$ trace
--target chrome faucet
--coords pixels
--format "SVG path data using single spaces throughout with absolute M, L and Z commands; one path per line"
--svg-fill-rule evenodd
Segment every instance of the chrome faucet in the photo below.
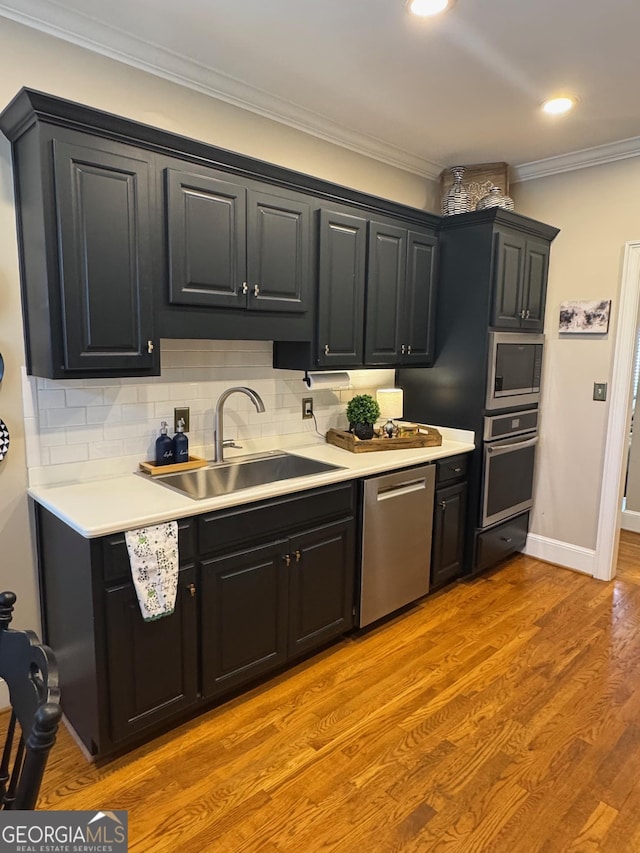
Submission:
M 235 386 L 228 389 L 221 394 L 216 404 L 214 424 L 214 462 L 224 462 L 224 446 L 235 446 L 232 441 L 228 443 L 224 441 L 223 430 L 223 416 L 224 404 L 230 395 L 236 392 L 245 394 L 253 403 L 258 413 L 265 413 L 265 406 L 259 394 L 250 388 L 243 386 Z

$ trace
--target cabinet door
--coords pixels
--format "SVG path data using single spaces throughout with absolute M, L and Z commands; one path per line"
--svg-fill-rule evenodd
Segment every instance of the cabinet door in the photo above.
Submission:
M 288 553 L 285 539 L 268 545 L 202 561 L 201 587 L 202 663 L 203 695 L 209 697 L 241 685 L 281 664 L 286 660 L 287 642 L 287 568 L 284 560 Z
M 467 484 L 464 482 L 435 491 L 434 525 L 431 575 L 431 588 L 437 588 L 461 575 L 463 563 L 467 492 Z
M 208 307 L 244 307 L 247 300 L 242 286 L 246 279 L 246 190 L 241 186 L 212 176 L 169 169 L 165 169 L 166 221 L 169 288 L 169 299 L 172 304 Z
M 355 551 L 354 540 L 354 521 L 350 518 L 309 531 L 290 539 L 289 598 L 289 635 L 288 646 L 289 656 L 308 651 L 349 630 L 353 624 L 354 570 Z
M 408 365 L 417 364 L 424 365 L 433 363 L 435 348 L 435 303 L 437 239 L 433 236 L 410 231 L 408 235 L 406 282 L 404 294 L 403 317 L 406 330 L 403 334 L 401 344 L 406 346 L 401 355 L 401 363 Z
M 310 278 L 310 206 L 299 199 L 273 195 L 262 192 L 248 191 L 247 231 L 248 243 L 248 307 L 253 310 L 272 311 L 288 313 L 305 312 L 309 306 Z
M 158 359 L 153 350 L 152 265 L 150 251 L 150 220 L 149 165 L 141 151 L 103 141 L 104 150 L 53 140 L 56 209 L 62 304 L 63 346 L 59 361 L 66 371 L 92 371 L 110 376 L 157 371 Z
M 407 231 L 401 228 L 371 222 L 369 231 L 366 324 L 365 329 L 365 364 L 372 365 L 397 364 L 400 358 L 402 318 L 402 306 L 404 297 L 407 251 Z
M 524 269 L 522 306 L 524 311 L 524 315 L 521 320 L 521 328 L 539 331 L 543 331 L 550 249 L 549 244 L 545 242 L 529 238 L 526 243 L 525 265 Z
M 366 252 L 366 219 L 327 210 L 320 210 L 319 254 L 318 337 L 317 363 L 321 366 L 334 365 L 344 367 L 362 365 L 364 356 L 363 346 L 364 332 L 364 299 Z
M 195 566 L 186 566 L 180 570 L 175 611 L 170 615 L 146 623 L 141 616 L 136 591 L 131 582 L 105 590 L 106 648 L 109 690 L 110 731 L 113 741 L 118 741 L 143 730 L 157 722 L 173 717 L 197 702 L 197 616 L 195 592 Z
M 497 328 L 520 328 L 521 324 L 522 300 L 522 294 L 525 264 L 525 253 L 526 239 L 523 235 L 500 231 L 495 236 L 494 270 L 493 279 L 493 308 L 492 325 Z

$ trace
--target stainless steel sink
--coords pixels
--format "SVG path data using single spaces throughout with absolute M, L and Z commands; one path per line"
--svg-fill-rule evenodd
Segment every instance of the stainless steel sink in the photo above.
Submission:
M 278 451 L 256 456 L 249 456 L 223 463 L 213 463 L 206 467 L 189 471 L 158 476 L 154 478 L 154 482 L 182 493 L 193 499 L 198 500 L 214 497 L 282 480 L 296 478 L 340 469 L 342 467 L 325 463 L 283 452 Z

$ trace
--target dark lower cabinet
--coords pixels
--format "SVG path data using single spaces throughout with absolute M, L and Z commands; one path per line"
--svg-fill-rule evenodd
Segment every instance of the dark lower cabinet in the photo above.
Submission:
M 436 491 L 435 495 L 431 579 L 431 589 L 438 588 L 461 576 L 463 568 L 465 519 L 466 517 L 467 483 L 460 483 Z
M 125 739 L 194 705 L 198 698 L 198 638 L 195 589 L 196 568 L 192 565 L 180 569 L 175 610 L 171 615 L 146 623 L 141 616 L 136 592 L 132 582 L 106 589 L 104 599 L 106 623 L 106 649 L 109 690 L 110 732 L 114 742 Z
M 240 685 L 284 663 L 287 655 L 287 594 L 288 574 L 284 556 L 288 553 L 286 539 L 263 546 L 249 549 L 229 555 L 203 560 L 201 566 L 202 672 L 203 696 L 211 697 Z
M 351 630 L 353 623 L 355 555 L 355 487 L 349 482 L 179 520 L 178 539 L 181 564 L 174 613 L 145 623 L 132 581 L 124 533 L 116 533 L 88 540 L 44 508 L 36 504 L 44 637 L 58 657 L 63 709 L 73 729 L 92 755 L 103 757 L 130 748 L 271 671 Z
M 289 609 L 288 654 L 292 656 L 306 652 L 350 630 L 353 624 L 354 584 L 354 519 L 347 519 L 329 525 L 325 525 L 291 538 L 289 545 Z
M 460 455 L 436 461 L 436 488 L 434 504 L 434 517 L 430 587 L 432 591 L 441 587 L 461 576 L 463 572 L 467 502 L 467 455 Z
M 203 692 L 205 697 L 213 696 L 239 686 L 281 665 L 289 658 L 309 651 L 347 632 L 353 625 L 354 581 L 354 519 L 348 518 L 312 529 L 283 540 L 201 561 L 201 604 L 203 672 Z

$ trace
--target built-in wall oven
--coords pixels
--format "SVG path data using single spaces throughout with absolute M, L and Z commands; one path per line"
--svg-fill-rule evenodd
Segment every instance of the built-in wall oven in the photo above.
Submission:
M 538 409 L 534 408 L 513 413 L 490 416 L 484 419 L 483 472 L 480 527 L 484 528 L 531 508 L 533 501 L 534 469 L 537 441 Z

